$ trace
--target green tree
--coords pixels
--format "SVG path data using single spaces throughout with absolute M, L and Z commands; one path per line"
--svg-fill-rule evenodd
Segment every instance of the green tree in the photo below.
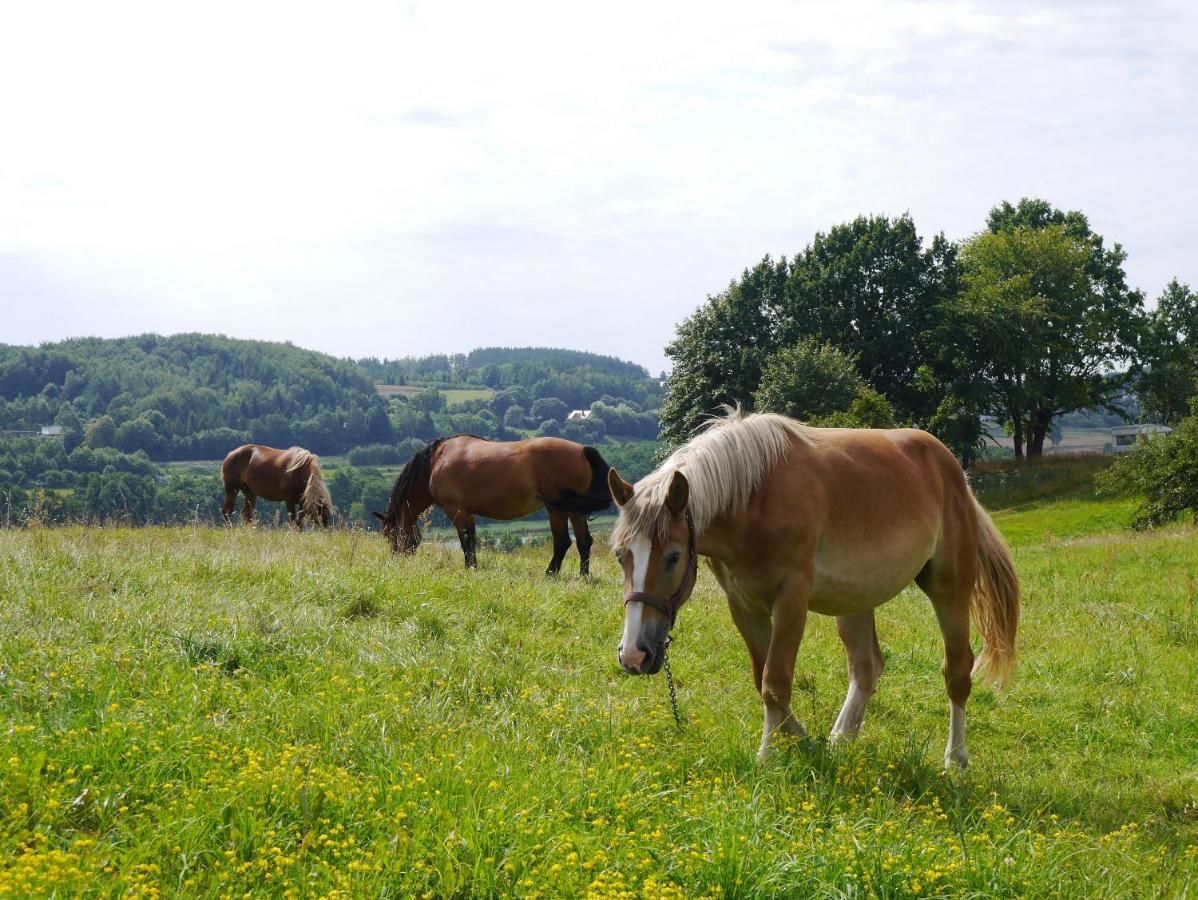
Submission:
M 1137 351 L 1141 324 L 1139 293 L 1127 291 L 1120 268 L 1125 255 L 1119 247 L 1105 252 L 1101 237 L 1092 234 L 1080 213 L 1060 214 L 1064 221 L 1041 224 L 1042 201 L 1022 201 L 1029 211 L 1022 219 L 1009 204 L 995 209 L 1011 213 L 1004 217 L 991 213 L 991 230 L 974 236 L 960 250 L 963 289 L 958 299 L 946 306 L 946 318 L 957 337 L 958 366 L 978 372 L 986 401 L 1012 430 L 1017 458 L 1040 456 L 1055 417 L 1083 408 L 1111 407 L 1123 383 L 1112 375 L 1115 361 L 1131 359 Z M 1021 224 L 1025 217 L 1034 224 Z
M 1175 520 L 1184 513 L 1198 514 L 1198 396 L 1191 401 L 1190 415 L 1180 421 L 1173 433 L 1137 441 L 1134 450 L 1118 459 L 1098 477 L 1099 487 L 1111 493 L 1140 495 L 1145 500 L 1133 519 L 1132 526 L 1139 529 L 1161 525 Z
M 861 217 L 816 235 L 812 243 L 791 260 L 766 258 L 685 320 L 666 351 L 673 363 L 661 409 L 661 437 L 668 446 L 685 441 L 705 415 L 713 414 L 721 404 L 739 404 L 751 409 L 767 362 L 776 353 L 805 339 L 830 344 L 853 358 L 860 379 L 890 400 L 899 419 L 928 427 L 959 372 L 953 368 L 960 355 L 939 352 L 940 307 L 956 292 L 958 273 L 955 247 L 940 234 L 925 248 L 910 217 Z
M 503 415 L 503 426 L 506 428 L 517 429 L 521 429 L 525 427 L 526 416 L 524 407 L 514 404 L 507 408 Z
M 756 409 L 776 412 L 806 421 L 821 419 L 836 413 L 845 413 L 868 386 L 857 372 L 855 359 L 832 346 L 813 339 L 805 339 L 772 355 L 764 368 L 759 386 L 753 396 Z
M 1198 294 L 1190 290 L 1189 286 L 1173 279 L 1164 290 L 1154 309 L 1148 316 L 1141 352 L 1143 367 L 1136 384 L 1136 393 L 1146 416 L 1162 423 L 1172 425 L 1187 415 L 1189 398 L 1198 393 Z
M 84 442 L 87 447 L 94 449 L 113 446 L 116 434 L 116 427 L 112 418 L 107 415 L 102 415 L 89 423 L 85 430 Z
M 775 312 L 780 306 L 789 270 L 787 259 L 774 261 L 767 257 L 751 270 L 747 270 L 722 293 L 711 297 L 679 326 L 675 337 L 666 347 L 665 353 L 673 362 L 661 408 L 661 439 L 666 449 L 685 442 L 704 418 L 717 412 L 721 405 L 751 404 L 753 395 L 759 385 L 763 366 L 776 347 Z
M 570 410 L 565 402 L 556 397 L 543 397 L 533 402 L 530 412 L 531 418 L 538 422 L 554 419 L 561 421 L 565 419 Z

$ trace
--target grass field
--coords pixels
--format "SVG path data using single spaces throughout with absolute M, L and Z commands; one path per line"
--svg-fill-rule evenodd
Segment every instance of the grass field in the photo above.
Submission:
M 450 407 L 464 403 L 469 400 L 484 399 L 489 399 L 496 394 L 494 390 L 485 388 L 479 389 L 439 389 L 441 394 L 446 398 L 446 404 Z M 411 397 L 419 394 L 426 390 L 426 386 L 416 385 L 396 385 L 376 384 L 375 388 L 378 393 L 385 398 L 396 396 Z
M 764 768 L 754 761 L 761 720 L 743 646 L 708 573 L 680 618 L 673 661 L 686 730 L 674 730 L 661 678 L 624 678 L 613 660 L 622 615 L 616 564 L 599 545 L 591 582 L 543 578 L 544 548 L 481 555 L 480 571 L 463 571 L 458 548 L 427 545 L 414 558 L 394 560 L 376 535 L 238 529 L 28 530 L 0 532 L 0 896 L 456 896 L 629 897 L 1192 896 L 1198 889 L 1198 540 L 1189 529 L 1139 536 L 1111 528 L 1124 513 L 1118 503 L 1071 501 L 1054 506 L 1039 501 L 996 517 L 1011 536 L 1026 595 L 1019 678 L 1005 694 L 977 688 L 968 706 L 973 769 L 962 775 L 941 773 L 948 709 L 939 672 L 941 644 L 928 603 L 911 591 L 878 612 L 887 669 L 858 743 L 830 750 L 824 741 L 845 692 L 844 660 L 830 620 L 813 616 L 800 658 L 797 703 L 815 739 L 789 746 Z

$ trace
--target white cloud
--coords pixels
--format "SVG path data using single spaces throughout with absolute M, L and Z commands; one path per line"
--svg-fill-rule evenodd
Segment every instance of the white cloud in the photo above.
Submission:
M 620 354 L 659 368 L 675 322 L 766 252 L 794 252 L 818 230 L 861 212 L 912 213 L 921 230 L 961 237 L 980 227 L 991 204 L 1029 194 L 1087 212 L 1097 229 L 1128 246 L 1131 279 L 1154 295 L 1172 274 L 1198 281 L 1183 237 L 1198 191 L 1187 173 L 1195 142 L 1193 106 L 1195 13 L 1181 4 L 877 3 L 643 4 L 211 4 L 185 9 L 169 4 L 23 4 L 0 15 L 0 115 L 8 133 L 0 148 L 0 288 L 5 304 L 29 304 L 0 340 L 31 341 L 72 333 L 196 329 L 289 340 L 338 353 L 388 355 L 464 349 L 482 344 L 560 344 Z

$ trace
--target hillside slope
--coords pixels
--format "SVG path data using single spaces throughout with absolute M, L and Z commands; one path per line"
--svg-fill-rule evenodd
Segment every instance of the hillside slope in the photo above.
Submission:
M 44 424 L 56 423 L 93 447 L 111 446 L 128 453 L 143 450 L 155 460 L 221 456 L 232 446 L 249 440 L 276 445 L 301 444 L 319 453 L 336 453 L 364 443 L 393 440 L 394 435 L 384 403 L 368 378 L 354 363 L 288 344 L 233 339 L 217 335 L 183 334 L 166 337 L 149 334 L 119 339 L 81 338 L 33 347 L 0 346 L 0 429 L 35 429 Z

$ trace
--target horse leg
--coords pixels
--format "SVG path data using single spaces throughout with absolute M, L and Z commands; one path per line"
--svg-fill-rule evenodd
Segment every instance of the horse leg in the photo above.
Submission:
M 553 539 L 553 555 L 545 574 L 549 576 L 556 576 L 560 569 L 563 559 L 571 544 L 568 526 L 567 514 L 561 510 L 553 507 L 547 507 L 551 531 Z
M 749 612 L 741 602 L 728 591 L 728 604 L 734 623 L 744 640 L 749 652 L 756 690 L 760 696 L 762 689 L 764 667 L 772 635 L 772 624 L 769 615 L 755 615 Z
M 580 577 L 589 577 L 589 566 L 593 539 L 590 533 L 586 513 L 574 513 L 569 516 L 570 524 L 573 530 L 574 537 L 580 557 Z
M 476 524 L 473 516 L 459 512 L 453 519 L 464 556 L 465 566 L 472 569 L 477 567 L 476 542 Z
M 253 524 L 255 513 L 256 495 L 247 488 L 243 488 L 244 500 L 241 516 L 244 524 Z
M 772 629 L 762 674 L 761 694 L 765 710 L 762 740 L 757 757 L 763 761 L 771 755 L 777 731 L 805 738 L 807 730 L 793 714 L 790 708 L 795 663 L 804 632 L 807 616 L 807 597 L 808 581 L 787 584 L 776 595 L 771 609 Z
M 831 742 L 855 738 L 859 731 L 865 714 L 867 703 L 875 691 L 884 664 L 877 638 L 874 611 L 837 617 L 837 630 L 845 648 L 848 665 L 849 685 L 846 699 L 831 733 Z
M 934 562 L 916 580 L 932 601 L 945 644 L 945 655 L 942 670 L 950 703 L 950 727 L 944 758 L 946 768 L 956 767 L 964 770 L 968 766 L 969 756 L 966 746 L 965 705 L 971 692 L 972 682 L 971 674 L 974 658 L 970 642 L 970 600 L 976 578 L 976 571 L 972 570 L 966 572 L 938 570 Z
M 291 501 L 286 501 L 286 505 L 289 523 L 302 531 L 302 513 L 298 512 L 298 508 L 296 503 Z
M 958 595 L 962 601 L 953 604 L 933 603 L 945 642 L 945 657 L 942 669 L 950 702 L 950 722 L 949 735 L 945 751 L 945 767 L 967 768 L 969 760 L 966 744 L 965 705 L 972 686 L 971 672 L 974 659 L 969 637 L 969 588 Z
M 232 526 L 232 521 L 231 516 L 234 508 L 238 491 L 236 487 L 231 488 L 226 485 L 224 502 L 222 508 L 223 521 L 226 526 Z

